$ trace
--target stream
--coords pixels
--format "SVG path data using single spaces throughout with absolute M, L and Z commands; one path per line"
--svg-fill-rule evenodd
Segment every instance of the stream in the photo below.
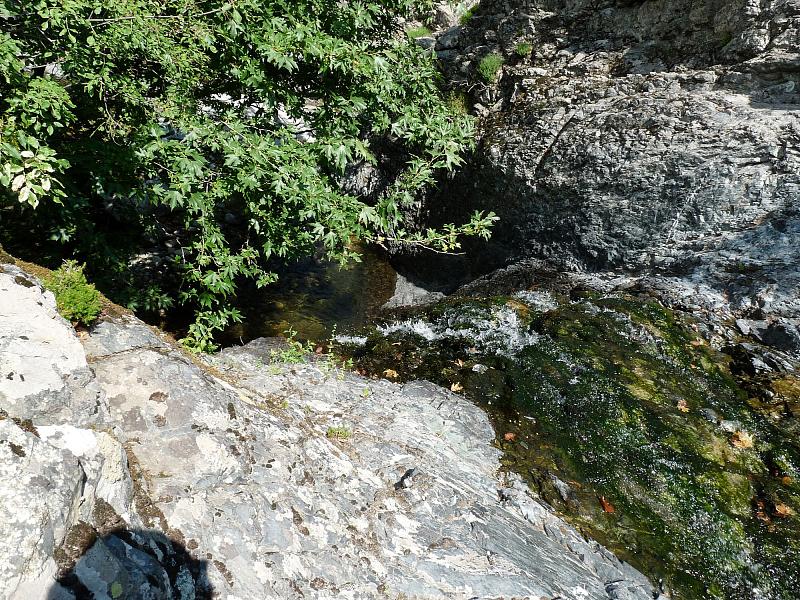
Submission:
M 494 424 L 505 467 L 524 476 L 534 493 L 578 528 L 651 577 L 671 598 L 795 600 L 800 589 L 800 424 L 800 380 L 789 363 L 777 364 L 766 378 L 749 373 L 734 350 L 709 343 L 716 333 L 703 323 L 671 311 L 649 298 L 584 292 L 566 295 L 531 289 L 495 298 L 451 298 L 427 307 L 377 312 L 393 290 L 394 272 L 379 256 L 371 255 L 349 272 L 320 262 L 300 265 L 266 304 L 255 303 L 249 313 L 260 317 L 228 332 L 228 342 L 281 333 L 291 326 L 303 338 L 321 341 L 338 329 L 338 351 L 352 358 L 360 373 L 402 381 L 426 378 L 467 396 L 486 410 Z

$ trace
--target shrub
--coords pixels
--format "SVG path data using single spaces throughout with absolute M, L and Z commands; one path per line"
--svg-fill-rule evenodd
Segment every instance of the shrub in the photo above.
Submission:
M 471 119 L 449 113 L 440 93 L 436 59 L 400 33 L 400 18 L 413 18 L 429 6 L 428 0 L 384 0 L 380 2 L 342 2 L 335 0 L 38 0 L 0 2 L 0 204 L 4 206 L 1 240 L 10 247 L 35 248 L 33 259 L 78 255 L 105 277 L 107 263 L 120 268 L 115 281 L 132 281 L 130 297 L 140 298 L 133 268 L 142 252 L 168 236 L 176 257 L 150 284 L 161 287 L 136 301 L 143 307 L 168 308 L 171 303 L 195 315 L 185 343 L 196 350 L 208 347 L 213 334 L 241 317 L 234 303 L 238 286 L 250 282 L 262 288 L 277 279 L 275 265 L 320 252 L 334 261 L 356 260 L 353 239 L 378 245 L 401 244 L 443 251 L 457 250 L 464 235 L 487 235 L 494 217 L 480 214 L 457 226 L 421 230 L 407 216 L 418 194 L 435 185 L 441 174 L 458 166 L 474 140 Z M 379 163 L 383 157 L 372 148 L 388 138 L 405 159 L 381 197 L 372 202 L 343 192 L 339 183 L 348 165 L 359 162 Z
M 462 115 L 469 115 L 469 101 L 467 96 L 464 92 L 458 91 L 451 91 L 446 98 L 446 103 L 449 109 L 453 114 Z
M 93 284 L 88 283 L 84 273 L 84 266 L 72 260 L 68 260 L 57 270 L 45 279 L 44 283 L 47 288 L 54 293 L 60 314 L 69 321 L 89 325 L 96 319 L 101 310 L 101 300 L 100 295 Z
M 494 81 L 499 71 L 505 62 L 503 57 L 497 53 L 493 53 L 486 56 L 481 60 L 478 67 L 478 71 L 481 77 L 485 82 L 490 83 Z
M 533 49 L 532 44 L 528 43 L 518 43 L 515 47 L 515 52 L 519 57 L 524 58 L 528 57 L 531 53 Z

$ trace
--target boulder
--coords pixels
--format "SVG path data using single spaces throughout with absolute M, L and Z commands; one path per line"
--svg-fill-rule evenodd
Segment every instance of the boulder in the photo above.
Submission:
M 427 382 L 395 384 L 344 373 L 336 362 L 323 357 L 299 364 L 280 364 L 280 342 L 264 339 L 202 359 L 190 357 L 133 317 L 116 317 L 97 324 L 72 351 L 70 365 L 92 365 L 91 380 L 107 403 L 107 411 L 84 426 L 50 423 L 52 414 L 34 411 L 25 405 L 32 397 L 23 393 L 0 422 L 0 510 L 3 521 L 0 597 L 30 600 L 82 597 L 214 598 L 445 597 L 557 597 L 594 600 L 653 598 L 653 589 L 645 577 L 563 522 L 536 499 L 518 477 L 500 472 L 500 452 L 491 445 L 495 435 L 486 415 L 467 400 Z M 12 280 L 0 288 L 0 306 L 14 298 L 16 315 L 31 315 L 30 331 L 45 331 L 68 346 L 74 338 L 70 325 L 42 309 L 52 302 L 42 290 Z M 81 394 L 54 381 L 49 392 L 63 394 L 60 415 L 67 415 L 83 402 Z M 13 351 L 35 357 L 38 341 L 29 336 L 12 346 Z M 11 409 L 36 416 L 31 423 L 12 414 Z M 0 361 L 10 361 L 5 344 Z
M 541 259 L 552 269 L 578 272 L 644 274 L 667 277 L 684 285 L 701 285 L 725 300 L 736 317 L 800 317 L 800 150 L 800 7 L 796 2 L 719 0 L 700 4 L 684 0 L 591 3 L 583 0 L 492 0 L 481 3 L 481 18 L 466 22 L 451 45 L 458 53 L 440 55 L 452 86 L 472 90 L 476 101 L 495 104 L 481 122 L 479 147 L 459 175 L 445 184 L 420 213 L 425 225 L 463 221 L 475 210 L 494 211 L 501 217 L 491 242 L 469 241 L 467 258 L 434 260 L 397 257 L 405 275 L 431 280 L 427 287 L 444 288 L 443 273 L 452 287 L 483 273 L 523 259 Z M 475 71 L 482 57 L 494 51 L 507 57 L 502 83 L 486 88 Z M 515 49 L 523 41 L 534 48 L 529 57 L 516 56 Z

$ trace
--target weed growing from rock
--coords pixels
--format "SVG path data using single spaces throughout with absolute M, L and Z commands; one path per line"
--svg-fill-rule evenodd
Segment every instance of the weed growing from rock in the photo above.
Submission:
M 84 273 L 84 266 L 72 260 L 66 260 L 63 265 L 44 280 L 45 287 L 54 293 L 60 314 L 69 321 L 87 326 L 94 322 L 101 311 L 101 297 L 93 284 L 88 283 Z
M 487 83 L 493 82 L 496 78 L 505 61 L 503 57 L 500 54 L 494 53 L 486 56 L 480 61 L 478 68 L 478 72 L 481 78 Z

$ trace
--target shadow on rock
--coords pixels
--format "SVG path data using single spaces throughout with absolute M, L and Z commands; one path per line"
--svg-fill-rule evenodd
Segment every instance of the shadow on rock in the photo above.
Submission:
M 196 559 L 179 543 L 169 539 L 161 531 L 118 529 L 100 537 L 91 526 L 81 523 L 71 530 L 56 557 L 60 567 L 58 579 L 46 596 L 47 600 L 93 600 L 102 598 L 162 600 L 205 600 L 213 597 L 213 590 L 208 578 L 206 561 Z

